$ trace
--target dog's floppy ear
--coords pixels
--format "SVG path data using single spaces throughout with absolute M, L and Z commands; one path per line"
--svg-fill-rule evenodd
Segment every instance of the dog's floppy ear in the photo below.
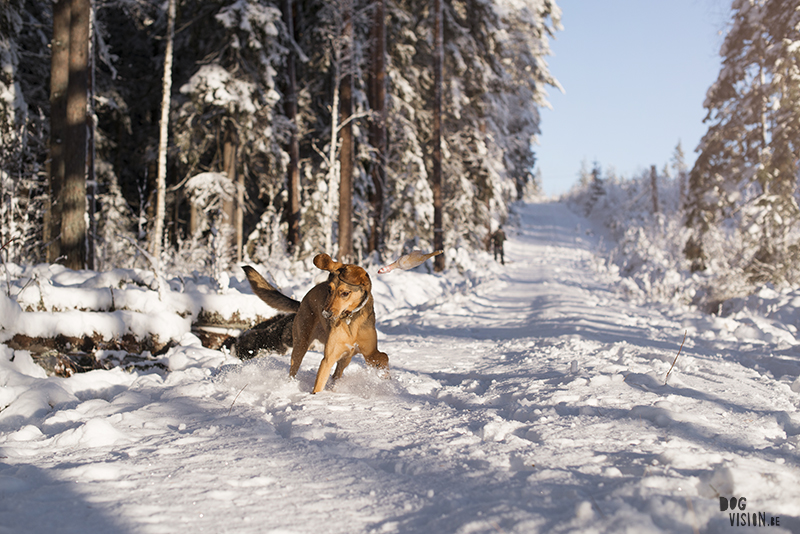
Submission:
M 331 272 L 335 272 L 344 267 L 344 264 L 339 262 L 333 261 L 329 255 L 324 253 L 316 255 L 313 261 L 314 265 L 320 269 Z
M 367 273 L 363 268 L 353 265 L 348 265 L 339 272 L 339 279 L 351 285 L 360 286 L 367 291 L 371 291 L 371 281 Z

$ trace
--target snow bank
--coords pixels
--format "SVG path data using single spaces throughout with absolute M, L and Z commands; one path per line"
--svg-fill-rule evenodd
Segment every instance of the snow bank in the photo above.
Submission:
M 800 291 L 790 288 L 776 288 L 769 284 L 757 288 L 734 278 L 721 282 L 725 277 L 712 273 L 692 273 L 684 249 L 689 233 L 683 222 L 679 206 L 679 185 L 677 181 L 659 175 L 658 184 L 659 212 L 653 213 L 650 174 L 630 180 L 606 179 L 601 185 L 575 189 L 564 198 L 575 213 L 585 214 L 592 224 L 583 231 L 601 238 L 597 250 L 600 260 L 595 267 L 616 285 L 620 294 L 635 302 L 652 302 L 680 304 L 718 315 L 721 319 L 699 319 L 687 325 L 693 333 L 704 329 L 703 335 L 722 338 L 792 345 L 798 344 L 797 329 L 800 319 Z

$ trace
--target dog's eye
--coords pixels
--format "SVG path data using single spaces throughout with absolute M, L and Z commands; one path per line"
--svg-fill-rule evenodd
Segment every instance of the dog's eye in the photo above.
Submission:
M 346 290 L 340 292 L 340 296 L 343 298 L 347 298 L 350 294 L 351 292 Z

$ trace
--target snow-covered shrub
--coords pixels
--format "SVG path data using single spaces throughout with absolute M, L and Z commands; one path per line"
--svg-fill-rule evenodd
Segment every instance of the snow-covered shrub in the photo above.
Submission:
M 45 108 L 48 104 L 47 92 L 39 90 L 37 85 L 48 79 L 49 59 L 45 54 L 48 41 L 44 29 L 50 23 L 47 6 L 38 3 L 2 2 L 0 6 L 0 247 L 5 246 L 3 259 L 23 263 L 39 262 L 43 259 L 41 238 L 42 234 L 42 218 L 47 206 L 47 185 L 44 171 L 48 146 Z
M 683 252 L 689 233 L 684 226 L 680 206 L 680 182 L 662 174 L 657 176 L 658 212 L 654 212 L 651 170 L 629 180 L 623 180 L 613 175 L 603 180 L 595 179 L 575 188 L 564 197 L 574 212 L 584 214 L 607 229 L 609 241 L 605 245 L 607 249 L 603 252 L 608 270 L 619 274 L 625 282 L 622 287 L 631 297 L 667 301 L 692 302 L 702 277 L 690 273 L 690 265 Z

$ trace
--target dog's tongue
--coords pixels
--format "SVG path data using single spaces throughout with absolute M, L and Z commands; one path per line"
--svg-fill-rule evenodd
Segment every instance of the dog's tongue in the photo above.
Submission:
M 395 269 L 408 270 L 413 268 L 421 264 L 428 259 L 442 253 L 443 251 L 439 250 L 429 253 L 424 253 L 418 250 L 415 250 L 401 257 L 394 262 L 379 269 L 377 274 L 384 274 L 390 272 Z

